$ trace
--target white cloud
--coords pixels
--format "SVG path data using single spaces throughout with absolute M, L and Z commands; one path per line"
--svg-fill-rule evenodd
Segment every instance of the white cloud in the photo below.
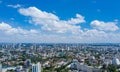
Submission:
M 116 22 L 107 22 L 96 20 L 95 20 L 91 22 L 91 25 L 94 29 L 107 31 L 115 31 L 119 29 L 119 28 L 116 24 Z
M 99 31 L 95 29 L 90 29 L 92 30 L 86 30 L 83 34 L 83 38 L 84 36 L 87 37 L 101 37 L 106 35 L 107 34 L 103 31 Z
M 6 5 L 9 7 L 16 8 L 20 8 L 22 6 L 19 4 L 15 4 L 17 5 Z
M 23 8 L 19 9 L 19 13 L 25 16 L 31 17 L 31 20 L 29 22 L 34 24 L 36 25 L 40 25 L 42 30 L 50 31 L 53 32 L 53 33 L 53 34 L 51 33 L 50 32 L 49 36 L 45 33 L 44 33 L 37 39 L 40 39 L 46 42 L 87 42 L 85 43 L 90 42 L 120 42 L 120 40 L 114 40 L 114 38 L 117 39 L 115 38 L 120 38 L 120 34 L 116 33 L 113 32 L 119 29 L 119 27 L 115 24 L 118 22 L 107 22 L 96 20 L 95 20 L 90 23 L 93 28 L 94 29 L 91 29 L 81 30 L 81 27 L 79 26 L 77 26 L 77 24 L 84 23 L 85 21 L 83 16 L 79 14 L 78 15 L 77 13 L 75 18 L 71 18 L 68 20 L 60 20 L 60 18 L 54 14 L 46 12 L 36 8 L 37 7 L 30 7 L 28 8 Z M 54 33 L 55 32 L 60 33 L 64 33 L 65 35 L 58 34 Z M 73 34 L 67 35 L 68 34 L 71 33 Z
M 70 20 L 62 20 L 56 15 L 55 14 L 44 11 L 41 10 L 35 7 L 31 7 L 27 8 L 21 8 L 19 9 L 19 13 L 25 16 L 32 18 L 28 21 L 33 24 L 41 26 L 39 30 L 29 29 L 31 30 L 24 29 L 20 27 L 13 27 L 10 25 L 4 22 L 1 22 L 0 25 L 0 43 L 1 41 L 10 42 L 37 42 L 37 43 L 41 42 L 46 43 L 44 42 L 51 43 L 63 43 L 61 42 L 70 43 L 93 43 L 112 42 L 120 42 L 120 36 L 119 27 L 117 25 L 118 20 L 117 20 L 113 22 L 107 22 L 96 20 L 93 21 L 89 24 L 94 28 L 92 29 L 88 29 L 82 28 L 81 30 L 81 26 L 77 25 L 78 24 L 84 23 L 85 21 L 83 16 L 79 14 L 75 14 L 77 15 L 73 18 L 68 19 Z M 12 21 L 12 18 L 11 19 Z
M 81 33 L 76 35 L 74 34 L 69 35 L 65 34 L 61 35 L 62 34 L 54 34 L 50 33 L 50 34 L 45 33 L 41 33 L 40 31 L 32 29 L 28 30 L 20 28 L 21 27 L 15 28 L 10 25 L 6 23 L 2 22 L 1 24 L 0 22 L 0 42 L 35 42 L 40 43 L 38 42 L 47 43 L 94 43 L 98 42 L 96 43 L 109 42 L 120 42 L 120 33 L 109 32 L 109 33 L 95 29 L 87 29 L 86 31 L 82 31 Z
M 15 34 L 22 35 L 26 35 L 39 33 L 37 31 L 33 29 L 29 30 L 26 30 L 19 27 L 18 28 L 14 28 L 8 24 L 3 22 L 1 23 L 0 24 L 0 32 L 10 35 L 17 35 Z
M 78 14 L 76 14 L 76 18 L 72 18 L 66 22 L 69 24 L 77 24 L 85 22 L 84 17 L 82 15 Z
M 67 20 L 60 20 L 59 17 L 54 14 L 43 11 L 35 7 L 31 7 L 27 8 L 23 8 L 19 9 L 20 14 L 25 15 L 23 16 L 28 16 L 32 18 L 29 22 L 37 25 L 41 25 L 42 26 L 41 29 L 44 30 L 55 32 L 60 33 L 72 32 L 71 33 L 81 32 L 80 27 L 81 26 L 76 26 L 76 24 L 84 23 L 85 22 L 84 17 L 79 14 L 76 14 L 76 18 L 70 18 L 72 19 L 65 21 Z
M 80 35 L 78 35 L 82 38 L 78 40 L 81 41 L 82 43 L 86 42 L 84 43 L 116 43 L 120 42 L 119 37 L 120 39 L 120 32 L 107 32 L 99 30 L 93 29 L 89 29 L 85 31 Z M 76 37 L 77 39 L 77 36 Z

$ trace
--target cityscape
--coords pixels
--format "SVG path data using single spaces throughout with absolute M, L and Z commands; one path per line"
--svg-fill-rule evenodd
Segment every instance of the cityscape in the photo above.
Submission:
M 120 72 L 120 0 L 0 0 L 0 72 Z
M 51 44 L 41 43 L 43 44 L 35 43 L 1 43 L 0 46 L 0 63 L 1 61 L 0 68 L 1 72 L 119 72 L 120 70 L 120 44 L 118 43 L 114 44 L 108 43 L 104 44 L 100 43 L 96 44 L 75 44 L 59 43 L 54 44 L 50 43 Z

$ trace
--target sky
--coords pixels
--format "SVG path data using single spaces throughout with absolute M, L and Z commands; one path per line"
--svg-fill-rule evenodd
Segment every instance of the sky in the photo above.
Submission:
M 0 42 L 8 42 L 17 43 L 21 42 L 34 43 L 120 43 L 120 0 L 0 0 Z

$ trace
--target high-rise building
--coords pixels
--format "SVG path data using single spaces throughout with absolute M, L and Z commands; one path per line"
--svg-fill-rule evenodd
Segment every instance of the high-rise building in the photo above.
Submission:
M 2 64 L 0 64 L 0 72 L 2 72 Z
M 33 64 L 32 67 L 32 72 L 41 72 L 41 64 L 38 62 L 37 64 Z
M 28 68 L 29 68 L 31 64 L 31 60 L 29 59 L 27 59 L 25 63 L 27 69 Z

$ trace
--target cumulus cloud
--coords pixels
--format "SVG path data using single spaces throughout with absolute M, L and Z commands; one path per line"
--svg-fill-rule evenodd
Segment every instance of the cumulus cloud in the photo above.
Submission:
M 119 29 L 119 28 L 116 24 L 116 22 L 107 22 L 96 20 L 95 20 L 91 22 L 91 25 L 94 29 L 107 31 L 115 31 Z
M 9 7 L 16 8 L 20 8 L 22 6 L 19 4 L 15 4 L 17 5 L 6 5 Z
M 81 43 L 79 42 L 84 43 L 94 43 L 98 42 L 96 43 L 109 42 L 120 42 L 120 40 L 117 38 L 120 38 L 120 33 L 116 33 L 112 32 L 107 33 L 107 32 L 95 29 L 88 29 L 77 35 L 73 34 L 69 35 L 65 34 L 62 35 L 56 34 L 49 33 L 51 34 L 44 33 L 41 33 L 40 31 L 32 29 L 28 30 L 24 29 L 19 27 L 15 28 L 8 24 L 4 22 L 1 22 L 0 25 L 0 42 L 4 42 L 2 41 L 7 42 L 35 42 L 40 43 L 38 42 L 51 43 L 79 43 L 77 42 Z
M 72 32 L 71 33 L 81 32 L 80 27 L 81 26 L 76 26 L 76 24 L 84 23 L 85 21 L 83 16 L 79 14 L 76 14 L 76 18 L 72 18 L 69 20 L 60 20 L 59 17 L 54 14 L 44 11 L 41 10 L 35 7 L 31 7 L 27 8 L 23 8 L 19 9 L 19 13 L 25 16 L 28 16 L 32 18 L 29 22 L 37 25 L 41 25 L 42 26 L 41 29 L 43 30 L 55 32 L 60 33 Z
M 99 31 L 95 29 L 90 29 L 92 30 L 88 30 L 84 32 L 82 36 L 85 37 L 102 37 L 106 35 L 107 34 L 103 31 Z
M 120 38 L 120 34 L 116 33 L 113 32 L 116 31 L 120 28 L 115 24 L 118 22 L 106 22 L 97 20 L 93 20 L 90 24 L 93 28 L 93 29 L 82 30 L 80 25 L 79 27 L 77 24 L 80 24 L 86 22 L 84 19 L 84 16 L 83 16 L 79 14 L 75 14 L 77 15 L 73 18 L 68 19 L 70 20 L 62 20 L 56 15 L 55 14 L 44 11 L 41 10 L 35 7 L 30 7 L 28 8 L 23 8 L 19 9 L 19 13 L 25 16 L 31 17 L 31 20 L 28 22 L 32 23 L 36 25 L 40 25 L 41 26 L 41 30 L 44 30 L 54 32 L 67 34 L 71 33 L 73 33 L 69 35 L 71 36 L 66 35 L 65 37 L 65 35 L 61 35 L 57 34 L 56 35 L 51 33 L 49 36 L 45 34 L 44 35 L 42 33 L 41 40 L 43 35 L 43 38 L 44 36 L 43 41 L 44 39 L 47 43 L 48 42 L 52 40 L 50 38 L 56 39 L 51 41 L 53 41 L 58 42 L 110 42 L 114 41 L 115 42 L 119 42 L 119 40 L 115 41 L 114 38 Z
M 84 16 L 80 15 L 81 14 L 76 14 L 75 17 L 70 18 L 67 20 L 62 20 L 56 15 L 55 14 L 44 11 L 41 10 L 35 7 L 30 7 L 28 8 L 20 8 L 18 12 L 23 15 L 29 17 L 31 17 L 30 18 L 29 22 L 35 25 L 39 25 L 40 30 L 30 29 L 31 30 L 24 29 L 20 27 L 12 27 L 10 24 L 3 22 L 0 23 L 0 41 L 13 42 L 39 42 L 54 43 L 58 42 L 57 43 L 91 43 L 113 42 L 120 42 L 119 38 L 120 38 L 119 26 L 118 28 L 117 23 L 118 20 L 117 20 L 113 22 L 107 22 L 96 20 L 94 20 L 89 24 L 93 27 L 90 29 L 81 28 L 81 26 L 77 24 L 85 23 Z M 16 8 L 18 7 L 13 7 Z
M 29 30 L 26 30 L 19 27 L 18 28 L 14 28 L 8 24 L 4 22 L 0 23 L 0 32 L 10 35 L 17 35 L 15 34 L 24 35 L 34 34 L 39 33 L 37 31 L 33 29 Z

